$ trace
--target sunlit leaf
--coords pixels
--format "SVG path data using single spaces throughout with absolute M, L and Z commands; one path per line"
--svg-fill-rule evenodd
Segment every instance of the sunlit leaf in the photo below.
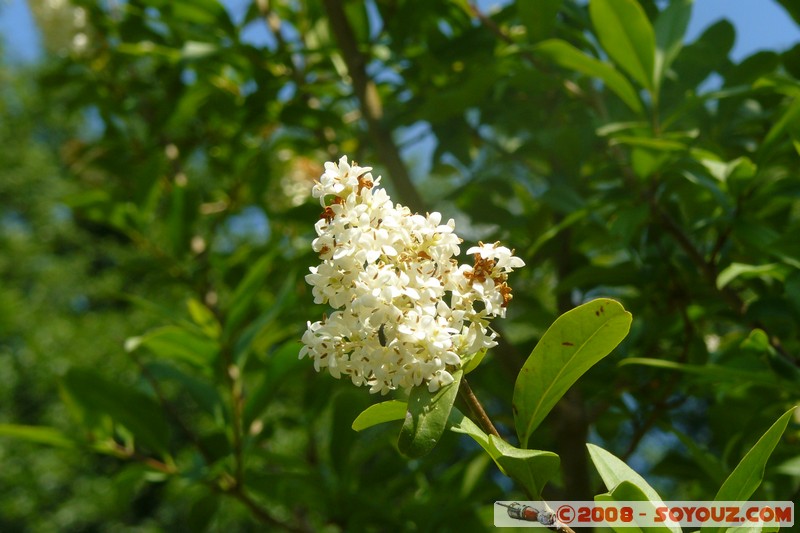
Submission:
M 435 447 L 444 431 L 459 388 L 463 372 L 460 370 L 453 372 L 454 382 L 438 390 L 434 393 L 430 393 L 425 385 L 419 386 L 412 389 L 408 402 L 405 418 L 398 441 L 398 447 L 401 452 L 411 458 L 420 457 L 427 454 Z
M 518 375 L 513 396 L 513 408 L 516 427 L 521 444 L 525 447 L 531 434 L 569 388 L 590 368 L 613 350 L 628 333 L 632 317 L 618 302 L 608 299 L 597 299 L 582 305 L 560 316 L 547 331 L 536 346 Z

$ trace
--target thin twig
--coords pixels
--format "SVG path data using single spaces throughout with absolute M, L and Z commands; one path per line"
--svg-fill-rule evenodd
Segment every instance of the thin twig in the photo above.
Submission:
M 459 389 L 459 393 L 470 409 L 473 415 L 478 421 L 483 430 L 487 433 L 502 438 L 493 424 L 491 420 L 485 411 L 482 405 L 470 387 L 466 378 L 462 378 Z

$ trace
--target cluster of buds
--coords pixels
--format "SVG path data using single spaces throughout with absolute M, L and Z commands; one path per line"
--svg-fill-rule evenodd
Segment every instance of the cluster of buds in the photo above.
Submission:
M 305 279 L 312 286 L 315 303 L 329 305 L 333 311 L 321 321 L 308 323 L 299 357 L 310 356 L 317 371 L 325 367 L 333 377 L 348 376 L 357 386 L 369 386 L 372 393 L 411 388 L 425 383 L 431 392 L 452 382 L 453 374 L 470 356 L 496 345 L 496 333 L 489 328 L 489 319 L 503 315 L 512 296 L 507 281 L 508 272 L 525 265 L 512 251 L 498 243 L 472 247 L 466 252 L 474 255 L 474 265 L 459 265 L 455 257 L 459 255 L 461 239 L 454 233 L 454 220 L 441 224 L 442 215 L 436 212 L 422 216 L 399 204 L 394 205 L 384 189 L 378 188 L 380 177 L 372 179 L 371 168 L 348 164 L 346 156 L 337 163 L 327 162 L 323 174 L 311 192 L 319 200 L 324 211 L 315 226 L 317 237 L 311 244 L 322 260 Z

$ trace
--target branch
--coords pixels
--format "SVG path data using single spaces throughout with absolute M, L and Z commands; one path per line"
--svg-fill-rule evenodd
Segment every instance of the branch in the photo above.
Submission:
M 367 123 L 368 132 L 381 161 L 386 167 L 402 199 L 413 211 L 425 212 L 425 203 L 413 184 L 390 131 L 383 122 L 383 108 L 376 84 L 367 76 L 366 67 L 368 59 L 359 49 L 355 35 L 344 11 L 343 4 L 340 0 L 323 0 L 332 32 L 338 43 L 352 83 L 353 89 L 360 103 L 360 110 Z
M 462 378 L 459 389 L 459 393 L 462 398 L 467 404 L 471 411 L 474 417 L 478 420 L 479 424 L 486 433 L 494 435 L 499 438 L 502 438 L 497 430 L 480 402 L 475 395 L 468 383 L 466 378 Z

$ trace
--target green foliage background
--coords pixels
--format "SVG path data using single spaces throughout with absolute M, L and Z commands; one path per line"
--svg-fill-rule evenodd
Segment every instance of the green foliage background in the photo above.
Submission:
M 562 474 L 544 490 L 547 498 L 589 500 L 604 489 L 588 458 L 585 442 L 598 443 L 640 471 L 665 499 L 711 499 L 730 472 L 765 430 L 800 398 L 800 43 L 787 51 L 757 53 L 737 63 L 729 58 L 736 32 L 725 20 L 708 28 L 695 42 L 681 44 L 691 1 L 618 0 L 513 2 L 493 14 L 481 13 L 470 2 L 409 0 L 274 2 L 254 0 L 239 21 L 215 0 L 132 0 L 123 3 L 72 1 L 82 12 L 82 24 L 64 32 L 66 13 L 46 44 L 53 53 L 35 72 L 0 68 L 0 523 L 0 531 L 149 531 L 172 530 L 413 531 L 484 530 L 490 527 L 493 500 L 525 498 L 469 438 L 449 433 L 429 456 L 407 461 L 396 451 L 397 422 L 354 433 L 350 424 L 376 397 L 313 371 L 311 362 L 295 360 L 305 323 L 321 316 L 302 277 L 317 260 L 309 246 L 320 207 L 306 196 L 323 163 L 346 154 L 381 173 L 396 202 L 454 217 L 465 244 L 501 240 L 528 263 L 509 280 L 515 291 L 508 318 L 497 325 L 503 339 L 469 380 L 503 435 L 513 441 L 511 393 L 516 375 L 545 329 L 562 313 L 595 296 L 616 297 L 635 317 L 630 335 L 614 353 L 582 377 L 534 433 L 528 446 L 560 454 Z M 797 500 L 800 493 L 800 428 L 796 417 L 775 450 L 755 499 Z M 264 46 L 242 37 L 253 30 L 270 34 Z

